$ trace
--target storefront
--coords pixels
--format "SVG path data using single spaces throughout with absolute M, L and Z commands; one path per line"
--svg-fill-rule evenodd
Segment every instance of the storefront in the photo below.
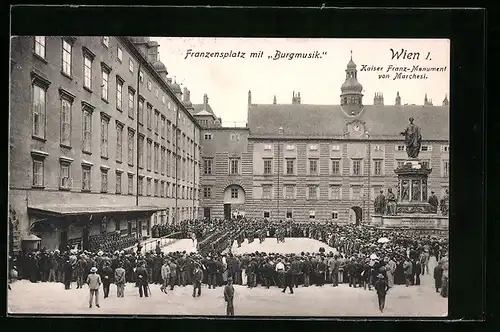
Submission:
M 30 232 L 41 238 L 41 247 L 50 250 L 58 249 L 64 251 L 67 247 L 88 250 L 118 250 L 134 245 L 138 240 L 150 237 L 151 231 L 151 216 L 156 212 L 165 209 L 153 206 L 109 207 L 56 206 L 35 206 L 27 208 L 30 218 Z

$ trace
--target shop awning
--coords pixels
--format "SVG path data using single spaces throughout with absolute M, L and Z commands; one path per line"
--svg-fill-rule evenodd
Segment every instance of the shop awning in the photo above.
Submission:
M 24 236 L 22 237 L 22 241 L 41 241 L 41 238 L 33 234 L 29 234 L 31 235 Z
M 45 215 L 58 216 L 70 216 L 79 215 L 119 213 L 148 212 L 152 213 L 166 209 L 166 207 L 152 206 L 91 206 L 56 204 L 56 205 L 53 204 L 49 205 L 38 205 L 28 206 L 28 212 Z

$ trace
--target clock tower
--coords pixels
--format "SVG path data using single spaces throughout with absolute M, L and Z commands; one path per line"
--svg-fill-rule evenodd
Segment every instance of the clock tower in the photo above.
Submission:
M 352 50 L 350 60 L 347 65 L 345 72 L 346 72 L 346 77 L 344 82 L 341 87 L 341 106 L 345 113 L 351 116 L 356 116 L 362 111 L 363 107 L 362 99 L 363 95 L 362 93 L 363 89 L 362 85 L 358 82 L 357 77 L 357 72 L 356 65 L 353 61 L 352 56 Z

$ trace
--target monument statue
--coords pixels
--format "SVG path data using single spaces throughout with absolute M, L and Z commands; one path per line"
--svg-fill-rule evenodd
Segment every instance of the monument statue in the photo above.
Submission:
M 410 197 L 409 196 L 409 187 L 410 185 L 408 180 L 403 180 L 402 183 L 402 189 L 401 187 L 402 192 L 401 197 L 401 201 L 409 201 Z
M 414 118 L 410 118 L 409 123 L 404 131 L 399 134 L 405 137 L 405 142 L 407 154 L 410 159 L 416 159 L 420 151 L 422 138 L 420 130 L 418 126 L 413 123 Z
M 412 183 L 412 201 L 420 201 L 420 181 L 416 180 L 413 180 Z
M 428 202 L 431 206 L 431 210 L 433 213 L 437 213 L 438 205 L 439 204 L 437 196 L 436 196 L 434 191 L 431 191 L 431 195 L 429 197 Z
M 445 191 L 445 194 L 442 198 L 440 202 L 441 212 L 443 216 L 447 216 L 449 211 L 449 193 L 447 188 Z
M 386 209 L 386 199 L 383 193 L 383 190 L 381 190 L 379 195 L 376 198 L 374 202 L 374 209 L 376 214 L 384 214 Z
M 396 197 L 392 191 L 392 189 L 390 188 L 388 189 L 387 198 L 387 214 L 390 215 L 396 215 L 396 205 L 397 205 L 396 201 Z

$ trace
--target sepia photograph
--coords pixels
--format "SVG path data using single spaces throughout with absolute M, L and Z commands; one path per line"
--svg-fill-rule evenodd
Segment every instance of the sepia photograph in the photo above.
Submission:
M 450 123 L 450 39 L 246 38 L 107 36 L 13 36 L 10 40 L 10 79 L 8 205 L 8 314 L 79 315 L 123 315 L 275 317 L 447 317 L 449 292 L 449 231 Z

